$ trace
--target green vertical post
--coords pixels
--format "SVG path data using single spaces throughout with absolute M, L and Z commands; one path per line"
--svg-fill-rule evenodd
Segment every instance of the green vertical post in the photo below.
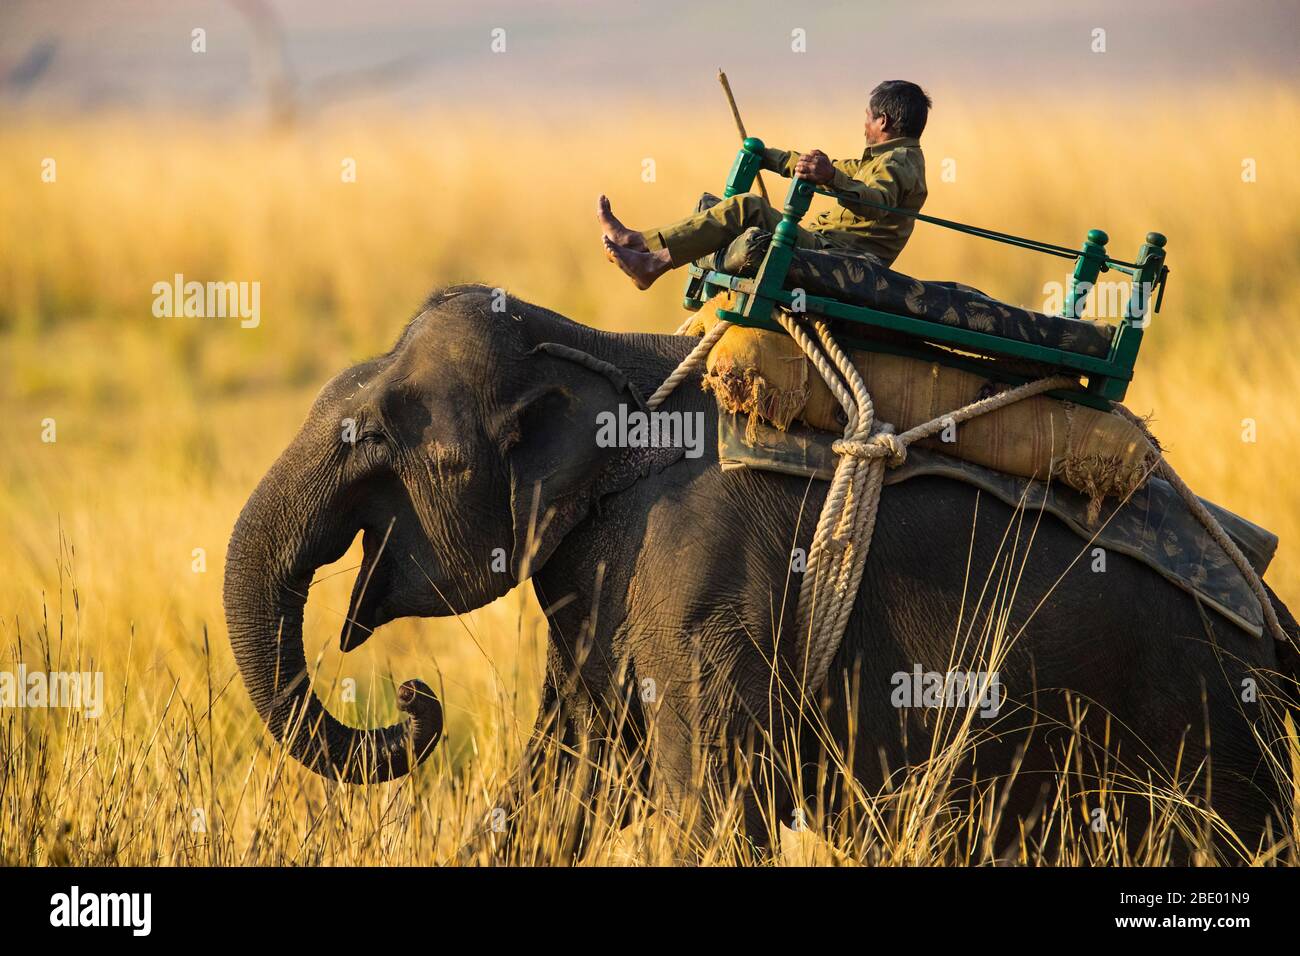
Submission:
M 1124 317 L 1124 322 L 1137 324 L 1140 328 L 1145 328 L 1152 303 L 1151 299 L 1163 268 L 1165 257 L 1166 237 L 1162 234 L 1149 231 L 1136 261 L 1139 270 L 1133 279 L 1133 286 Z
M 1063 312 L 1064 317 L 1079 318 L 1085 307 L 1088 293 L 1092 290 L 1100 273 L 1105 268 L 1107 235 L 1103 230 L 1093 229 L 1088 232 L 1074 270 L 1069 280 Z
M 1151 299 L 1164 268 L 1166 236 L 1150 231 L 1135 261 L 1138 267 L 1133 276 L 1133 287 L 1124 315 L 1117 328 L 1112 343 L 1109 359 L 1113 364 L 1130 371 L 1134 368 L 1152 305 Z M 1094 389 L 1090 381 L 1090 389 L 1113 401 L 1119 401 L 1124 397 L 1127 383 L 1117 379 L 1107 379 Z
M 724 198 L 748 192 L 761 168 L 765 146 L 761 139 L 749 137 L 744 140 L 726 180 L 724 191 Z M 698 311 L 709 292 L 702 278 L 688 274 L 683 296 L 683 307 L 690 311 Z
M 766 255 L 755 277 L 755 291 L 745 304 L 743 311 L 745 317 L 762 321 L 770 318 L 776 293 L 782 289 L 793 257 L 799 222 L 808 211 L 815 191 L 815 185 L 807 179 L 795 178 L 791 183 L 783 210 L 783 217 L 776 227 Z
M 765 147 L 762 140 L 754 137 L 748 137 L 744 141 L 728 176 L 723 196 L 725 198 L 744 193 L 749 191 L 757 174 L 761 169 Z

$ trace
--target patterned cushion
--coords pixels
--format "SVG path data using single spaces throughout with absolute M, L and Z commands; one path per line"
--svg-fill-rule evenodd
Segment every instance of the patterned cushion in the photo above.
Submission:
M 835 248 L 796 249 L 784 288 L 801 288 L 808 294 L 985 333 L 1098 358 L 1107 358 L 1115 329 L 1104 323 L 1051 316 L 1001 302 L 974 288 L 959 283 L 922 281 L 889 269 L 877 257 Z M 735 275 L 754 276 L 763 260 L 772 234 L 752 226 L 723 250 L 696 261 L 699 266 Z M 703 210 L 719 200 L 706 192 L 697 208 Z

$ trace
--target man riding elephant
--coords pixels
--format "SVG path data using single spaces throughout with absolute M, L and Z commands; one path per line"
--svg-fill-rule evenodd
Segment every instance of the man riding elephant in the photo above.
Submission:
M 931 99 L 916 83 L 893 79 L 880 84 L 871 92 L 864 125 L 866 147 L 860 159 L 832 160 L 817 148 L 805 154 L 771 148 L 764 149 L 763 168 L 807 180 L 840 193 L 839 210 L 823 213 L 807 227 L 797 227 L 796 245 L 802 248 L 835 249 L 877 256 L 888 267 L 896 259 L 912 233 L 914 218 L 879 208 L 883 206 L 919 212 L 927 197 L 924 160 L 919 140 L 926 124 Z M 598 211 L 607 256 L 625 272 L 639 289 L 646 289 L 667 272 L 726 246 L 752 225 L 772 232 L 783 214 L 756 194 L 738 194 L 677 222 L 643 232 L 626 227 L 614 215 L 606 195 L 599 196 Z

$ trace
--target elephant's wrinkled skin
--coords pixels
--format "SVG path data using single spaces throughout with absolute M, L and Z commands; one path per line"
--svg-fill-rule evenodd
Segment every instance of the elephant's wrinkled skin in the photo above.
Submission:
M 465 285 L 434 295 L 389 353 L 339 374 L 321 391 L 301 431 L 253 493 L 234 529 L 226 567 L 225 606 L 235 657 L 259 714 L 300 761 L 319 772 L 353 781 L 389 780 L 429 753 L 441 731 L 441 707 L 425 685 L 408 681 L 398 703 L 414 719 L 380 730 L 348 729 L 325 712 L 306 680 L 301 630 L 303 604 L 314 570 L 340 557 L 361 529 L 365 548 L 342 646 L 355 647 L 393 618 L 464 613 L 508 592 L 515 575 L 493 570 L 493 549 L 506 549 L 512 570 L 529 554 L 535 591 L 550 620 L 547 676 L 532 757 L 556 737 L 595 757 L 613 734 L 633 750 L 655 712 L 654 754 L 644 774 L 662 809 L 699 786 L 699 757 L 723 751 L 716 741 L 778 741 L 763 751 L 790 780 L 792 739 L 806 771 L 820 759 L 810 720 L 791 725 L 792 708 L 774 705 L 773 644 L 789 668 L 798 577 L 788 572 L 792 545 L 807 546 L 826 486 L 791 477 L 718 469 L 714 402 L 688 382 L 663 408 L 704 415 L 705 453 L 694 460 L 674 450 L 597 448 L 596 415 L 650 394 L 694 345 L 684 337 L 599 332 L 483 287 Z M 892 674 L 977 668 L 971 660 L 949 662 L 959 620 L 983 630 L 991 602 L 975 611 L 984 580 L 1013 589 L 1007 633 L 1018 636 L 999 672 L 1007 698 L 996 721 L 998 738 L 981 744 L 975 760 L 981 782 L 1020 766 L 1006 803 L 1008 820 L 1034 814 L 1062 751 L 1074 701 L 1088 702 L 1080 727 L 1094 741 L 1108 739 L 1131 773 L 1168 780 L 1176 773 L 1203 797 L 1209 735 L 1214 807 L 1249 842 L 1284 796 L 1255 734 L 1272 740 L 1261 704 L 1242 702 L 1242 680 L 1295 672 L 1286 648 L 1229 626 L 1145 566 L 1114 553 L 1098 574 L 1079 539 L 1051 517 L 1034 523 L 964 484 L 919 477 L 885 489 L 858 602 L 821 702 L 833 739 L 848 741 L 846 713 L 855 709 L 852 772 L 873 793 L 890 773 L 927 757 L 937 712 L 894 707 Z M 816 772 L 805 772 L 804 794 L 782 784 L 749 796 L 746 823 L 761 842 L 760 804 L 787 818 L 797 802 L 816 801 Z M 508 796 L 512 813 L 533 786 L 527 760 Z M 565 786 L 584 794 L 594 784 L 579 768 Z M 1124 824 L 1140 834 L 1145 806 L 1126 812 Z M 306 728 L 291 734 L 290 716 L 306 708 Z M 355 421 L 355 443 L 340 440 L 347 419 Z M 1294 635 L 1295 621 L 1279 603 L 1279 614 Z M 1040 719 L 1022 755 L 1033 713 Z

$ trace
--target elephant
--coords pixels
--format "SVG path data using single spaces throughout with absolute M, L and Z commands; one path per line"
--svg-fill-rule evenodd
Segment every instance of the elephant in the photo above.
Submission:
M 689 336 L 599 331 L 485 285 L 457 285 L 431 294 L 386 354 L 343 371 L 321 389 L 301 429 L 250 496 L 232 531 L 225 568 L 224 605 L 233 653 L 244 684 L 271 734 L 312 771 L 348 783 L 380 783 L 408 773 L 432 751 L 442 732 L 441 703 L 420 680 L 399 685 L 400 721 L 375 730 L 348 727 L 332 716 L 311 689 L 301 636 L 305 598 L 315 570 L 340 558 L 360 532 L 364 551 L 340 645 L 349 651 L 395 618 L 455 615 L 485 606 L 529 578 L 548 623 L 546 667 L 535 734 L 499 804 L 512 824 L 541 787 L 564 787 L 581 806 L 566 845 L 578 855 L 595 818 L 598 769 L 611 748 L 640 761 L 634 775 L 659 812 L 676 814 L 703 790 L 740 784 L 742 810 L 730 825 L 761 852 L 771 846 L 773 825 L 810 806 L 823 827 L 840 818 L 849 791 L 884 792 L 930 756 L 940 722 L 932 708 L 898 706 L 899 676 L 955 666 L 963 627 L 1012 635 L 997 668 L 1003 700 L 995 727 L 953 773 L 968 801 L 983 781 L 1003 779 L 1001 840 L 1040 819 L 1051 782 L 1071 737 L 1087 740 L 1141 777 L 1199 794 L 1248 849 L 1266 832 L 1289 833 L 1285 746 L 1266 700 L 1294 708 L 1295 647 L 1247 634 L 1133 558 L 1112 553 L 1104 575 L 1077 560 L 1082 540 L 1049 514 L 1030 519 L 960 481 L 925 475 L 885 487 L 857 600 L 824 686 L 800 686 L 792 547 L 807 547 L 828 486 L 792 475 L 720 467 L 714 446 L 597 440 L 601 417 L 637 409 L 693 349 Z M 697 417 L 706 437 L 717 433 L 717 403 L 688 379 L 660 409 Z M 1121 823 L 1137 840 L 1150 824 L 1144 800 L 1133 799 Z M 1003 592 L 997 607 L 977 606 L 978 568 Z M 1008 529 L 1033 523 L 1032 555 L 1016 552 Z M 559 741 L 565 773 L 542 775 L 536 768 Z M 1292 643 L 1300 636 L 1294 617 L 1272 598 Z M 1243 703 L 1242 682 L 1265 684 L 1255 703 Z M 692 826 L 720 825 L 706 808 Z

